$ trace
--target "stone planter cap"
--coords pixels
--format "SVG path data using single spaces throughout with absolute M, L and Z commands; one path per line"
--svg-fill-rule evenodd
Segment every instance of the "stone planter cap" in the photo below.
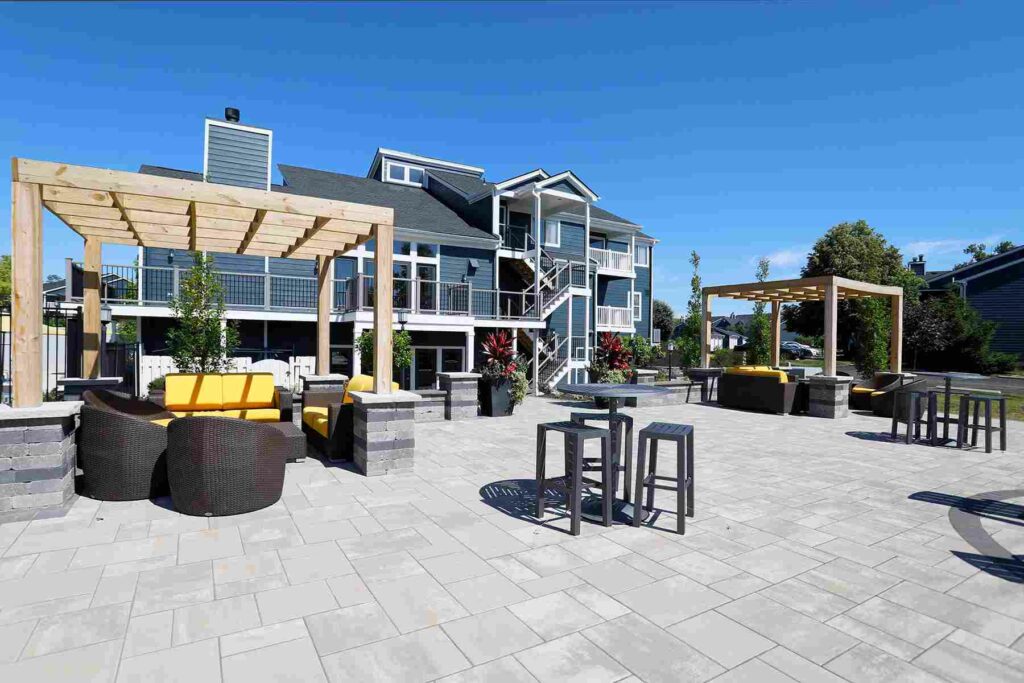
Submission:
M 320 382 L 343 382 L 349 379 L 348 375 L 340 374 L 327 374 L 325 375 L 301 375 L 300 378 L 307 381 Z
M 354 391 L 348 393 L 353 399 L 354 403 L 370 405 L 375 404 L 398 403 L 406 403 L 420 401 L 420 395 L 412 392 L 399 390 L 386 394 L 379 394 L 371 392 L 362 392 Z
M 46 402 L 38 406 L 26 408 L 16 408 L 4 407 L 0 412 L 0 426 L 6 421 L 33 419 L 57 419 L 77 415 L 83 405 L 83 401 L 63 401 L 59 402 Z
M 437 373 L 440 378 L 441 377 L 452 379 L 479 379 L 483 376 L 479 373 L 465 372 L 443 372 Z
M 813 375 L 807 378 L 809 382 L 827 384 L 843 384 L 850 383 L 854 380 L 852 377 L 844 376 L 830 376 L 818 374 L 819 375 Z
M 659 373 L 657 370 L 647 369 L 638 369 L 634 371 L 637 375 L 651 376 L 655 376 Z
M 100 377 L 96 378 L 63 378 L 57 380 L 57 384 L 65 386 L 90 385 L 113 384 L 119 384 L 123 381 L 121 377 Z

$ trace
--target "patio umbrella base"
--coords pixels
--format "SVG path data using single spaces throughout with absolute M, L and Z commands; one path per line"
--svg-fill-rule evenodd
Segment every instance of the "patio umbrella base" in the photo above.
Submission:
M 587 498 L 583 501 L 581 509 L 581 516 L 591 522 L 602 523 L 603 519 L 602 500 L 601 496 L 594 495 Z M 612 515 L 612 523 L 632 524 L 634 512 L 635 509 L 633 505 L 617 499 L 613 504 Z M 648 512 L 642 511 L 643 516 L 640 521 L 644 521 L 649 516 Z

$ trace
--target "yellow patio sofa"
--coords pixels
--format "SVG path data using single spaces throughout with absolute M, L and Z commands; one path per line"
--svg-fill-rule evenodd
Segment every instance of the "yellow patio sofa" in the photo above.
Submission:
M 285 396 L 286 390 L 276 387 L 272 373 L 236 373 L 198 374 L 172 373 L 165 376 L 165 389 L 164 402 L 165 408 L 177 417 L 196 416 L 213 416 L 230 417 L 258 422 L 291 421 L 291 396 Z

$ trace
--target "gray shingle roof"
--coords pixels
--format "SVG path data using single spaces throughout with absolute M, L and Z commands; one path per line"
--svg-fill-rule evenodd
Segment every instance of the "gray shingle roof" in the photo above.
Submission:
M 621 223 L 636 227 L 640 227 L 639 225 L 629 220 L 612 213 L 597 206 L 591 205 L 591 218 L 599 219 Z M 571 207 L 563 212 L 568 214 L 583 217 L 585 216 L 583 208 Z
M 139 171 L 140 173 L 177 179 L 197 181 L 202 182 L 204 179 L 202 173 L 149 165 L 141 165 Z
M 490 191 L 494 185 L 478 177 L 436 169 L 428 169 L 429 174 L 437 177 L 460 190 L 465 194 L 469 196 L 473 196 L 484 191 Z
M 383 182 L 372 179 L 280 164 L 279 168 L 286 181 L 282 191 L 298 194 L 389 207 L 395 209 L 395 226 L 399 228 L 465 237 L 484 239 L 495 243 L 497 239 L 492 233 L 481 230 L 466 223 L 463 219 L 424 189 Z

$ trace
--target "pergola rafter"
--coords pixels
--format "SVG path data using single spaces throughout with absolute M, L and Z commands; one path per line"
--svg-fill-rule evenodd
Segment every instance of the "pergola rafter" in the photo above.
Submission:
M 12 359 L 18 370 L 14 378 L 14 404 L 20 406 L 38 405 L 41 398 L 41 334 L 37 322 L 42 304 L 41 287 L 42 209 L 43 205 L 85 240 L 85 288 L 84 297 L 85 367 L 92 377 L 98 372 L 100 245 L 106 243 L 317 260 L 319 279 L 317 371 L 329 372 L 330 266 L 333 258 L 373 238 L 382 246 L 393 243 L 394 213 L 391 208 L 278 192 L 59 163 L 12 158 L 12 229 L 14 278 Z M 389 249 L 377 248 L 378 263 L 374 312 L 375 348 L 374 389 L 378 394 L 391 392 L 391 321 L 392 272 Z
M 890 371 L 900 372 L 902 365 L 902 327 L 903 291 L 901 287 L 881 285 L 834 276 L 821 276 L 790 280 L 782 280 L 707 287 L 702 289 L 703 299 L 704 323 L 701 329 L 702 366 L 707 368 L 710 362 L 711 316 L 711 301 L 715 297 L 771 303 L 772 365 L 778 365 L 780 358 L 781 304 L 808 301 L 823 301 L 825 305 L 825 322 L 824 375 L 833 376 L 836 370 L 837 302 L 843 300 L 870 297 L 884 297 L 891 300 L 892 324 L 890 351 Z

